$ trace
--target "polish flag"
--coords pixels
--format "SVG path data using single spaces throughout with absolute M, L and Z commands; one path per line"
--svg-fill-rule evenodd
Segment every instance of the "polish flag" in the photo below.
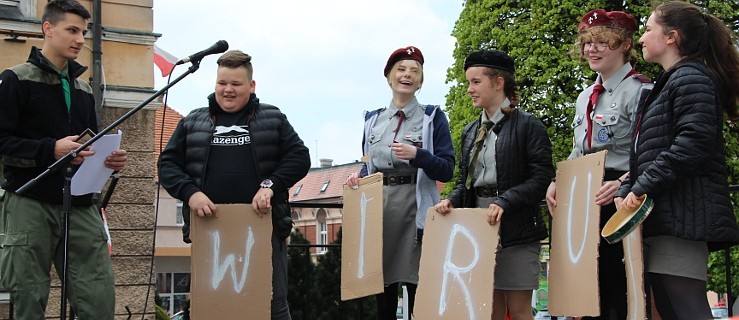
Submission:
M 178 60 L 179 59 L 158 47 L 155 43 L 153 46 L 154 52 L 154 62 L 157 67 L 161 70 L 162 77 L 166 77 L 170 74 Z

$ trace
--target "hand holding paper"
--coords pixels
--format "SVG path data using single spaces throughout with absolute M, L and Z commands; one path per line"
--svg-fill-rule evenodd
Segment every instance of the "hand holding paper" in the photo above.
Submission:
M 116 155 L 112 153 L 119 149 L 122 137 L 122 130 L 115 134 L 105 135 L 91 145 L 90 150 L 95 152 L 93 156 L 87 157 L 73 177 L 71 183 L 71 194 L 77 196 L 101 191 L 107 180 L 114 170 L 120 170 L 126 162 L 126 155 L 125 151 L 119 150 Z

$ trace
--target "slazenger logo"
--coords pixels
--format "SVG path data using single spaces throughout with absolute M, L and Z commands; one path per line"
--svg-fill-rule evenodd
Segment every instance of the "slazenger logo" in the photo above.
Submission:
M 212 139 L 212 145 L 244 145 L 250 143 L 250 138 L 249 131 L 246 126 L 240 126 L 234 125 L 232 126 L 216 126 L 213 138 Z
M 241 126 L 233 125 L 228 127 L 222 126 L 216 126 L 214 135 L 222 135 L 231 132 L 235 132 L 240 133 L 249 134 L 249 132 L 246 128 L 246 126 Z

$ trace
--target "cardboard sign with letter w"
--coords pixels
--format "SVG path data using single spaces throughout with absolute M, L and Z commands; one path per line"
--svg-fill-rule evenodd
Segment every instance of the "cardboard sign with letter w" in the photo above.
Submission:
M 272 295 L 272 249 L 271 242 L 272 226 L 270 214 L 260 217 L 255 214 L 250 204 L 218 204 L 218 218 L 211 217 L 201 218 L 192 213 L 192 248 L 191 319 L 244 319 L 245 316 L 251 319 L 269 319 L 271 311 L 270 306 Z

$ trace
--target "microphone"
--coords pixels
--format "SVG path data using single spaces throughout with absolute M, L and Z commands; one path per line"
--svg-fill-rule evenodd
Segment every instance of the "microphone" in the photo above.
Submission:
M 228 43 L 224 40 L 218 40 L 215 44 L 208 48 L 199 52 L 182 59 L 176 62 L 176 65 L 180 65 L 189 62 L 198 62 L 208 55 L 225 52 L 229 47 Z

